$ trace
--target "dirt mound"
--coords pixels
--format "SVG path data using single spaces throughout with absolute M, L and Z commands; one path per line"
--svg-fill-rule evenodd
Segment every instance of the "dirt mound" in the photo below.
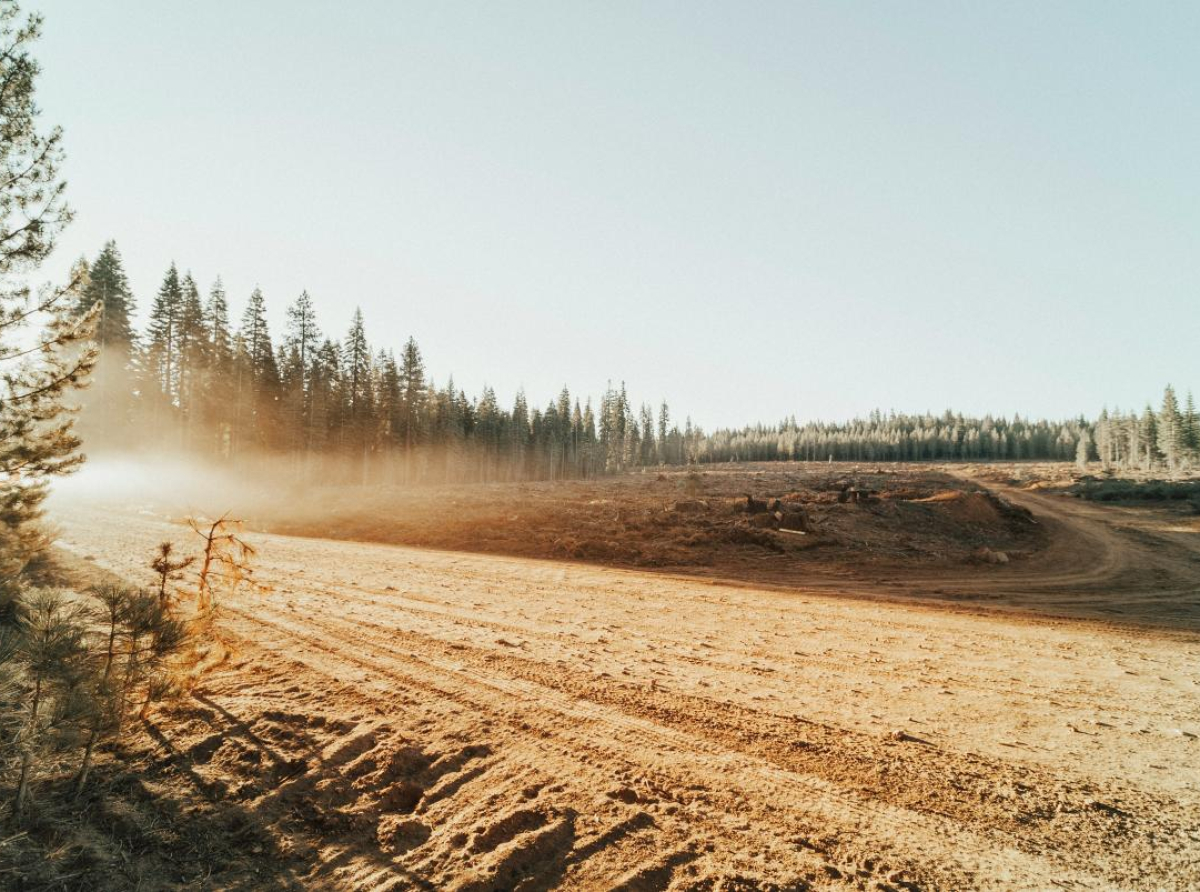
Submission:
M 1005 520 L 1005 513 L 999 499 L 992 494 L 978 491 L 971 492 L 960 490 L 947 490 L 926 498 L 913 500 L 920 503 L 943 506 L 950 516 L 959 522 L 983 525 L 998 524 Z

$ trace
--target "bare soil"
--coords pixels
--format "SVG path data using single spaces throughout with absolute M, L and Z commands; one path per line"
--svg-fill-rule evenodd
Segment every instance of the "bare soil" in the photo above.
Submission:
M 881 465 L 773 463 L 707 467 L 697 472 L 675 470 L 582 482 L 390 489 L 328 488 L 300 501 L 287 493 L 247 501 L 244 513 L 261 531 L 634 568 L 785 589 L 814 588 L 852 597 L 931 600 L 1052 615 L 1110 618 L 1200 629 L 1200 519 L 1187 504 L 1091 503 L 1072 497 L 1071 488 L 1084 474 L 1065 464 Z
M 1195 520 L 1160 508 L 1101 506 L 1064 496 L 1004 469 L 892 469 L 858 473 L 853 487 L 878 496 L 838 502 L 844 469 L 781 468 L 778 476 L 636 478 L 562 488 L 526 487 L 519 497 L 463 488 L 455 506 L 441 493 L 421 494 L 446 511 L 448 533 L 404 515 L 365 528 L 376 495 L 323 531 L 383 540 L 425 535 L 449 544 L 509 510 L 509 529 L 481 536 L 474 550 L 515 550 L 527 517 L 574 517 L 557 538 L 616 542 L 619 551 L 662 525 L 671 530 L 622 560 L 630 564 L 675 553 L 677 533 L 712 535 L 699 559 L 633 570 L 545 558 L 551 525 L 535 526 L 523 557 L 261 533 L 260 576 L 270 589 L 225 606 L 236 660 L 207 679 L 196 697 L 159 714 L 135 758 L 154 768 L 146 795 L 103 800 L 129 812 L 123 848 L 97 829 L 86 888 L 211 888 L 397 889 L 1192 889 L 1200 885 L 1200 564 Z M 65 545 L 80 559 L 126 576 L 138 574 L 151 547 L 165 537 L 186 543 L 188 532 L 157 513 L 59 505 Z M 732 505 L 748 492 L 755 499 L 800 502 L 823 546 L 791 548 L 791 537 Z M 762 533 L 784 549 L 720 538 L 736 528 Z M 1006 564 L 978 557 L 980 548 L 1012 555 Z
M 593 562 L 613 566 L 719 570 L 739 578 L 795 566 L 797 556 L 805 568 L 837 567 L 852 562 L 871 566 L 903 565 L 913 562 L 962 563 L 982 547 L 1005 547 L 1015 556 L 1037 547 L 1042 537 L 1023 511 L 971 482 L 931 468 L 778 464 L 715 466 L 693 471 L 673 469 L 590 481 L 415 488 L 330 488 L 300 505 L 286 495 L 275 504 L 268 499 L 249 508 L 250 514 L 268 531 L 468 551 Z

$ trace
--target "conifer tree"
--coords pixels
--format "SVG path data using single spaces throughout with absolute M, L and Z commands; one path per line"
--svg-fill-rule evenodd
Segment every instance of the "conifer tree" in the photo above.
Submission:
M 17 632 L 13 660 L 26 681 L 16 702 L 3 704 L 17 713 L 19 720 L 12 742 L 20 756 L 12 811 L 19 819 L 24 812 L 34 774 L 57 749 L 56 742 L 66 735 L 77 732 L 87 719 L 89 704 L 84 687 L 86 676 L 85 625 L 81 610 L 61 591 L 37 590 L 29 593 L 20 606 L 15 623 Z
M 213 369 L 220 373 L 228 373 L 232 362 L 233 352 L 233 337 L 229 319 L 227 298 L 220 276 L 212 286 L 204 308 L 204 321 L 210 352 L 210 361 Z
M 1198 415 L 1192 392 L 1189 389 L 1186 398 L 1182 421 L 1183 429 L 1183 444 L 1188 455 L 1194 460 L 1200 452 L 1200 415 Z
M 1167 385 L 1164 392 L 1162 407 L 1157 420 L 1157 446 L 1171 472 L 1177 470 L 1184 452 L 1184 428 L 1175 393 L 1172 385 Z
M 36 270 L 52 249 L 59 230 L 71 219 L 57 172 L 62 161 L 61 130 L 40 131 L 33 87 L 40 69 L 29 49 L 40 33 L 41 17 L 34 14 L 23 20 L 15 2 L 0 5 L 0 84 L 4 85 L 0 107 L 0 615 L 20 590 L 22 570 L 46 542 L 36 525 L 51 477 L 71 471 L 81 460 L 66 399 L 72 390 L 84 384 L 96 357 L 95 351 L 86 345 L 99 311 L 96 307 L 79 317 L 73 312 L 80 298 L 72 283 L 63 289 L 44 288 L 35 295 L 21 279 Z M 29 329 L 45 318 L 44 329 L 31 338 Z
M 587 457 L 585 469 L 585 477 L 594 476 L 600 470 L 597 458 L 598 437 L 595 413 L 592 407 L 591 399 L 587 398 L 582 419 L 582 434 L 584 441 L 584 447 Z
M 314 451 L 327 450 L 336 442 L 332 432 L 340 425 L 341 409 L 339 400 L 340 386 L 340 363 L 338 345 L 326 338 L 318 349 L 309 369 L 309 420 L 307 449 Z
M 667 463 L 670 459 L 667 449 L 668 431 L 670 420 L 669 408 L 665 400 L 661 402 L 659 411 L 657 445 L 659 463 Z
M 1098 456 L 1103 468 L 1108 469 L 1114 460 L 1113 450 L 1114 440 L 1108 410 L 1104 408 L 1095 425 L 1095 443 Z
M 265 298 L 259 288 L 255 288 L 250 297 L 243 315 L 239 334 L 243 342 L 243 348 L 248 359 L 252 375 L 258 380 L 270 377 L 275 359 L 267 322 Z
M 178 345 L 177 401 L 181 423 L 181 433 L 186 437 L 199 418 L 201 396 L 208 382 L 208 367 L 211 353 L 208 337 L 204 309 L 196 283 L 189 271 L 181 282 L 182 295 L 179 315 L 177 339 Z
M 159 396 L 158 404 L 150 410 L 159 417 L 175 404 L 179 369 L 180 335 L 180 325 L 184 307 L 183 287 L 176 265 L 172 262 L 165 275 L 151 309 L 145 350 L 146 356 L 144 367 L 151 390 Z
M 283 345 L 288 349 L 296 348 L 301 369 L 308 369 L 321 340 L 321 334 L 317 323 L 314 305 L 307 291 L 302 291 L 299 297 L 287 310 L 287 328 Z
M 1081 469 L 1085 469 L 1090 459 L 1091 445 L 1091 437 L 1087 430 L 1083 429 L 1077 439 L 1075 454 L 1075 461 L 1077 466 Z
M 1135 412 L 1130 412 L 1125 421 L 1125 467 L 1130 468 L 1138 467 L 1142 463 L 1146 449 L 1146 435 L 1143 429 L 1142 421 Z
M 235 345 L 236 385 L 234 398 L 238 406 L 237 415 L 241 422 L 241 433 L 247 442 L 263 447 L 270 446 L 275 435 L 276 405 L 280 381 L 276 359 L 268 328 L 265 299 L 260 289 L 256 287 L 252 293 L 245 309 Z
M 81 289 L 76 310 L 81 315 L 89 311 L 98 303 L 100 307 L 96 328 L 95 341 L 106 361 L 114 353 L 113 359 L 121 366 L 127 366 L 136 337 L 131 318 L 135 310 L 135 301 L 128 282 L 120 253 L 115 241 L 109 239 L 89 267 L 86 286 Z
M 352 320 L 350 329 L 342 346 L 342 379 L 344 390 L 343 402 L 345 407 L 348 444 L 361 464 L 360 469 L 362 482 L 367 483 L 369 453 L 372 443 L 372 432 L 374 420 L 374 403 L 372 357 L 366 337 L 364 322 L 360 309 L 356 308 Z
M 75 312 L 82 316 L 99 305 L 95 342 L 100 352 L 92 377 L 91 389 L 80 428 L 89 443 L 129 443 L 135 384 L 131 381 L 136 338 L 131 319 L 135 304 L 116 243 L 110 240 L 103 247 L 95 261 L 80 271 L 80 290 Z
M 405 451 L 405 481 L 410 480 L 413 472 L 414 452 L 424 441 L 427 388 L 425 369 L 419 348 L 414 339 L 410 337 L 403 348 L 400 363 L 401 402 L 399 408 L 396 434 Z
M 298 298 L 287 310 L 287 321 L 283 343 L 279 353 L 283 410 L 287 430 L 284 440 L 286 447 L 306 454 L 311 450 L 312 436 L 313 408 L 309 376 L 314 357 L 320 345 L 321 337 L 312 300 L 307 291 L 302 291 Z
M 531 431 L 531 421 L 524 389 L 520 388 L 516 395 L 511 416 L 509 449 L 510 479 L 526 480 L 527 470 L 527 456 Z
M 380 446 L 389 452 L 389 465 L 388 472 L 390 481 L 394 463 L 391 457 L 396 452 L 397 442 L 397 431 L 402 400 L 402 390 L 399 366 L 391 350 L 380 350 L 376 360 L 376 379 L 374 387 L 376 396 L 376 422 Z
M 638 463 L 645 468 L 657 463 L 657 447 L 655 435 L 655 423 L 653 411 L 649 404 L 643 403 L 640 410 L 640 418 L 639 425 L 642 433 L 641 450 Z
M 1147 403 L 1139 424 L 1139 428 L 1143 449 L 1143 453 L 1140 459 L 1141 465 L 1144 469 L 1148 470 L 1152 468 L 1160 455 L 1158 444 L 1159 443 L 1157 418 L 1151 406 Z
M 364 321 L 360 310 L 356 307 L 347 336 L 342 346 L 342 362 L 345 381 L 348 409 L 352 423 L 358 423 L 371 409 L 371 354 L 365 331 Z
M 280 373 L 280 391 L 282 426 L 282 436 L 280 445 L 301 460 L 301 454 L 305 451 L 307 419 L 306 386 L 307 371 L 300 360 L 300 353 L 295 344 L 286 344 L 279 347 L 276 360 Z
M 230 458 L 233 446 L 236 400 L 235 387 L 234 340 L 230 325 L 227 299 L 221 279 L 217 277 L 203 306 L 204 337 L 207 348 L 207 377 L 199 400 L 201 418 L 212 450 L 219 458 Z

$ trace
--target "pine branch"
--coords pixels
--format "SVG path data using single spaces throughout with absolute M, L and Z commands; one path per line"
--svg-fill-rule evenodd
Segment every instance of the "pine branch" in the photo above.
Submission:
M 61 377 L 44 386 L 13 396 L 0 400 L 0 409 L 6 405 L 18 404 L 56 390 L 78 378 L 89 370 L 94 361 L 94 357 L 85 356 L 72 370 Z
M 51 340 L 45 341 L 20 352 L 0 355 L 0 362 L 15 360 L 35 353 L 47 351 L 51 348 L 80 339 L 79 327 L 77 326 Z
M 10 316 L 6 318 L 0 317 L 0 332 L 38 314 L 50 313 L 56 304 L 61 300 L 78 289 L 81 279 L 77 274 L 65 288 L 59 289 L 47 289 L 46 293 L 52 296 L 24 312 Z

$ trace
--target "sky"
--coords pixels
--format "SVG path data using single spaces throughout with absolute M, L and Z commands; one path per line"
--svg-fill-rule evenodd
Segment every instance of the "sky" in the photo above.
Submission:
M 77 215 L 43 273 L 63 277 L 72 261 L 116 239 L 143 314 L 172 260 L 207 287 L 219 273 L 238 313 L 255 285 L 264 289 L 277 338 L 287 304 L 307 288 L 326 332 L 340 338 L 359 305 L 374 348 L 395 348 L 415 336 L 433 376 L 475 393 L 488 383 L 506 403 L 521 386 L 541 406 L 565 385 L 583 395 L 624 380 L 634 401 L 667 402 L 708 429 L 787 417 L 841 420 L 878 408 L 1065 417 L 1157 401 L 1165 384 L 1200 387 L 1200 4 L 1188 3 L 525 2 L 513 3 L 121 0 L 26 0 L 46 17 L 39 99 L 45 122 L 64 126 L 70 201 Z

